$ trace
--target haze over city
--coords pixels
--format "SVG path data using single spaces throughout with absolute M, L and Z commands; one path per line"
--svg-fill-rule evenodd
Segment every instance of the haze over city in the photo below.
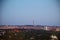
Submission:
M 0 20 L 1 18 L 0 23 L 0 25 L 33 25 L 33 21 L 34 19 L 34 24 L 37 25 L 51 25 L 56 26 L 54 25 L 60 26 L 60 20 L 59 16 L 60 18 L 59 7 L 57 0 L 7 0 L 2 2 L 1 3 L 1 7 L 0 8 L 2 8 L 0 15 Z

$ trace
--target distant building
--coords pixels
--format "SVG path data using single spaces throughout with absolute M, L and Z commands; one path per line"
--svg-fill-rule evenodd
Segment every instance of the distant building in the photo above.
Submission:
M 60 28 L 56 28 L 56 31 L 60 31 Z
M 46 27 L 45 25 L 44 30 L 49 30 L 47 26 Z
M 12 26 L 4 25 L 6 26 L 1 26 L 0 29 L 10 29 L 19 28 L 16 26 Z
M 44 30 L 51 31 L 56 31 L 56 27 L 52 26 L 46 26 L 45 25 Z
M 39 30 L 43 29 L 41 30 L 53 31 L 60 31 L 60 26 L 58 27 L 59 26 L 55 27 L 57 26 L 47 26 L 35 25 L 36 26 L 30 25 L 24 25 L 20 26 L 12 25 L 2 25 L 4 26 L 0 26 L 0 29 L 16 29 L 14 28 L 19 29 L 32 29 Z

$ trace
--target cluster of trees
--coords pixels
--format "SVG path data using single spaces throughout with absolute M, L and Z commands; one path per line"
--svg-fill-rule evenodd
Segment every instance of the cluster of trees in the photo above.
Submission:
M 47 31 L 43 30 L 36 30 L 24 31 L 24 30 L 20 32 L 8 31 L 4 34 L 5 35 L 0 36 L 0 40 L 51 40 L 51 37 L 50 37 L 52 34 L 55 35 L 60 39 L 60 35 L 59 37 L 60 33 L 60 32 Z

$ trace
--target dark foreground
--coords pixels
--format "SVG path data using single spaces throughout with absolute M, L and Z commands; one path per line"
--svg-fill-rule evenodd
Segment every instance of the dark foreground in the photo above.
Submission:
M 5 30 L 0 29 L 0 40 L 51 40 L 51 36 L 50 38 L 51 35 L 55 35 L 59 38 L 57 39 L 60 40 L 60 32 L 52 31 L 39 30 L 27 29 L 3 29 Z

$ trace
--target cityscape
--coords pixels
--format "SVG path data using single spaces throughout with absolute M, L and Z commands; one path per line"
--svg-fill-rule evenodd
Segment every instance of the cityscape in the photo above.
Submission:
M 0 28 L 0 40 L 60 40 L 60 35 L 59 37 L 60 33 L 60 26 L 48 26 L 36 25 L 1 25 Z
M 0 40 L 60 40 L 60 0 L 0 0 Z
M 43 29 L 41 30 L 53 31 L 60 31 L 60 26 L 48 26 L 36 25 L 20 25 L 22 26 L 16 25 L 2 25 L 1 27 L 0 25 L 0 29 L 16 29 L 14 28 L 21 29 L 31 29 L 40 30 Z

